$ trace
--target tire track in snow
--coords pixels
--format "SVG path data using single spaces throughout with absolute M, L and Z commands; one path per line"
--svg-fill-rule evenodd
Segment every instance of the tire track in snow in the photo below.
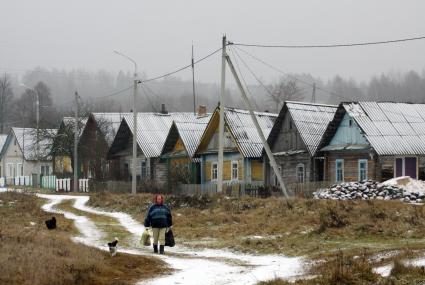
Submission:
M 248 255 L 219 250 L 195 250 L 177 246 L 171 249 L 167 248 L 166 252 L 182 255 L 186 255 L 191 258 L 178 257 L 167 255 L 161 257 L 172 268 L 176 270 L 173 274 L 150 280 L 139 282 L 138 285 L 199 284 L 213 285 L 230 284 L 255 284 L 261 281 L 269 280 L 277 277 L 285 279 L 295 279 L 303 276 L 304 259 L 300 258 L 291 258 L 275 255 Z M 137 244 L 145 227 L 127 214 L 119 212 L 109 212 L 92 208 L 86 205 L 90 196 L 54 195 L 37 194 L 38 197 L 50 200 L 47 204 L 43 205 L 42 209 L 48 212 L 64 214 L 65 218 L 74 220 L 77 228 L 81 232 L 81 236 L 73 237 L 74 241 L 106 250 L 104 235 L 91 220 L 84 216 L 78 216 L 72 213 L 54 208 L 65 199 L 75 199 L 73 207 L 83 212 L 115 218 L 134 238 L 135 244 L 134 248 L 120 248 L 119 251 L 132 254 L 147 255 L 158 257 L 146 249 L 137 248 Z M 230 264 L 224 260 L 234 260 L 250 265 L 245 266 Z

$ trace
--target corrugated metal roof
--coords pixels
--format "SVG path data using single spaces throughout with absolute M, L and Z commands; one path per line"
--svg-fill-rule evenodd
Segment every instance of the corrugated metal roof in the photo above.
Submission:
M 299 102 L 286 102 L 286 105 L 298 131 L 311 156 L 315 154 L 329 123 L 331 122 L 337 109 L 337 106 Z
M 18 144 L 23 153 L 25 160 L 37 160 L 37 129 L 31 128 L 12 128 L 12 132 L 15 136 Z M 39 129 L 39 160 L 51 160 L 51 157 L 49 156 L 53 140 L 57 132 L 57 129 Z
M 359 102 L 357 103 L 344 103 L 343 106 L 349 115 L 354 119 L 361 129 L 371 145 L 379 155 L 410 155 L 425 154 L 425 104 L 417 104 L 386 102 Z
M 102 131 L 105 132 L 105 138 L 108 144 L 111 145 L 113 141 L 121 123 L 121 122 L 125 115 L 128 115 L 132 113 L 101 113 L 95 112 L 97 113 L 92 113 L 94 118 L 95 119 L 97 124 L 100 125 Z
M 87 123 L 88 119 L 87 117 L 80 117 L 79 120 L 79 136 L 80 138 L 82 134 Z M 73 117 L 64 117 L 62 121 L 66 128 L 67 127 L 73 127 L 75 122 L 75 118 Z
M 244 157 L 261 157 L 263 148 L 263 144 L 252 120 L 249 112 L 250 111 L 230 108 L 225 108 L 225 120 L 241 152 Z M 254 112 L 262 131 L 267 141 L 267 139 L 277 117 L 277 114 L 264 112 Z
M 159 157 L 169 131 L 173 121 L 179 122 L 190 121 L 196 116 L 192 113 L 170 113 L 166 114 L 156 113 L 138 113 L 137 130 L 137 141 L 140 148 L 146 157 Z M 125 114 L 124 118 L 132 133 L 133 133 L 133 114 Z
M 177 128 L 179 134 L 187 151 L 189 157 L 191 158 L 193 157 L 197 147 L 206 128 L 211 117 L 211 114 L 200 117 L 194 115 L 191 119 L 189 116 L 184 120 L 178 120 L 174 121 Z

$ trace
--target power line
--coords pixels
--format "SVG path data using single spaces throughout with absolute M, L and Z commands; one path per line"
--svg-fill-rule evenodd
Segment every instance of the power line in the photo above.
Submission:
M 307 85 L 313 88 L 314 84 L 298 78 L 286 72 L 285 72 L 278 68 L 253 55 L 250 53 L 236 46 L 235 47 L 235 48 L 241 51 L 250 56 L 250 57 L 276 71 L 295 80 Z M 344 99 L 351 100 L 352 98 L 345 97 L 334 92 L 318 86 L 316 84 L 316 89 L 337 97 Z
M 140 81 L 140 83 L 144 83 L 160 79 L 174 74 L 184 70 L 192 67 L 192 63 L 182 67 L 175 70 L 162 75 Z M 221 46 L 220 48 L 215 50 L 207 55 L 203 57 L 198 60 L 194 61 L 194 65 L 208 58 L 222 50 Z
M 146 85 L 141 84 L 142 90 L 143 92 L 146 96 L 148 102 L 151 107 L 154 111 L 154 112 L 158 112 L 157 108 L 156 108 L 152 102 L 150 97 L 147 91 L 149 90 Z M 156 95 L 153 93 L 152 93 L 152 94 Z
M 260 110 L 260 109 L 256 101 L 253 97 L 252 94 L 249 89 L 248 86 L 239 66 L 239 64 L 235 55 L 234 51 L 229 46 L 229 49 L 233 55 L 234 61 L 235 59 L 236 67 L 241 77 L 246 89 L 248 94 L 250 95 L 251 99 L 259 112 Z
M 425 36 L 418 36 L 420 37 L 415 37 L 399 39 L 392 40 L 376 41 L 369 42 L 351 43 L 330 44 L 318 45 L 277 45 L 257 44 L 235 43 L 229 43 L 230 45 L 241 46 L 251 47 L 270 48 L 329 48 L 352 47 L 365 46 L 374 45 L 389 44 L 405 42 L 412 41 L 421 40 L 425 39 Z
M 344 97 L 334 92 L 329 91 L 325 89 L 315 86 L 315 82 L 311 84 L 305 81 L 301 81 L 301 80 L 295 77 L 294 76 L 295 79 L 307 84 L 313 87 L 314 88 L 321 90 L 330 94 L 330 95 L 334 95 L 345 99 L 348 99 L 350 103 L 353 100 L 350 98 Z M 394 110 L 385 109 L 380 105 L 378 105 L 378 107 L 369 106 L 369 108 L 379 110 L 398 115 L 401 115 L 405 117 L 405 114 L 400 111 L 401 112 L 392 111 Z M 259 80 L 258 78 L 247 65 L 245 65 L 249 71 L 250 69 L 254 77 L 258 80 Z M 420 119 L 424 119 L 424 118 L 412 115 L 409 116 L 411 117 Z M 289 76 L 291 75 L 277 69 L 277 71 L 281 72 Z M 250 55 L 256 59 L 261 61 L 261 60 L 252 55 L 247 52 L 246 53 Z M 236 51 L 234 52 L 239 56 L 243 63 L 244 61 Z M 234 47 L 241 51 L 246 52 L 240 48 L 236 47 Z M 258 82 L 264 87 L 266 86 L 260 81 Z M 267 63 L 263 62 L 267 65 L 269 65 Z
M 256 80 L 265 90 L 267 93 L 273 97 L 275 97 L 274 96 L 273 92 L 269 90 L 269 89 L 259 78 L 252 70 L 238 53 L 232 49 L 232 54 L 234 52 L 244 65 L 246 68 Z
M 110 94 L 106 95 L 105 95 L 89 98 L 93 100 L 102 99 L 115 96 L 120 94 L 126 91 L 131 89 L 132 87 L 133 89 L 133 85 L 131 85 L 127 87 L 120 90 L 114 92 Z

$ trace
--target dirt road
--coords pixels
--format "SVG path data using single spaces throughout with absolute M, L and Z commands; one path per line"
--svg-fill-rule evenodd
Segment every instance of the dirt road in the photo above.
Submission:
M 249 255 L 222 250 L 198 249 L 193 249 L 177 245 L 173 248 L 166 248 L 166 255 L 161 257 L 175 270 L 173 274 L 152 280 L 144 281 L 137 284 L 161 285 L 166 284 L 198 284 L 202 279 L 202 284 L 218 285 L 223 284 L 255 284 L 261 281 L 269 280 L 277 277 L 291 280 L 304 275 L 305 261 L 301 258 L 291 258 L 278 255 Z M 106 242 L 110 241 L 111 233 L 124 238 L 125 244 L 120 244 L 119 251 L 128 253 L 152 256 L 152 258 L 159 258 L 151 254 L 151 247 L 140 247 L 139 242 L 144 226 L 127 214 L 116 212 L 108 212 L 86 206 L 89 196 L 56 195 L 37 194 L 41 198 L 47 199 L 47 203 L 41 207 L 47 212 L 64 214 L 65 218 L 74 220 L 76 226 L 80 232 L 79 236 L 73 237 L 74 241 L 102 249 L 107 250 Z M 71 202 L 70 206 L 66 206 Z

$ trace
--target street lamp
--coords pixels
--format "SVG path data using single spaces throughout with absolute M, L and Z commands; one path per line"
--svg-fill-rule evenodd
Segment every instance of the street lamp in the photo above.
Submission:
M 137 62 L 128 56 L 115 50 L 114 49 L 114 53 L 123 57 L 130 61 L 134 64 L 134 78 L 133 99 L 133 150 L 132 148 L 133 154 L 133 161 L 132 182 L 132 194 L 136 194 L 136 182 L 137 184 L 136 176 L 136 172 L 137 150 L 137 118 L 136 103 L 137 87 L 139 82 L 140 82 L 137 78 Z
M 36 96 L 36 148 L 37 168 L 37 172 L 38 176 L 40 174 L 39 155 L 39 112 L 40 108 L 39 99 L 39 94 L 37 90 L 26 85 L 22 83 L 21 82 L 20 86 L 24 87 L 29 90 L 33 92 Z M 38 183 L 37 181 L 37 185 L 38 187 Z

